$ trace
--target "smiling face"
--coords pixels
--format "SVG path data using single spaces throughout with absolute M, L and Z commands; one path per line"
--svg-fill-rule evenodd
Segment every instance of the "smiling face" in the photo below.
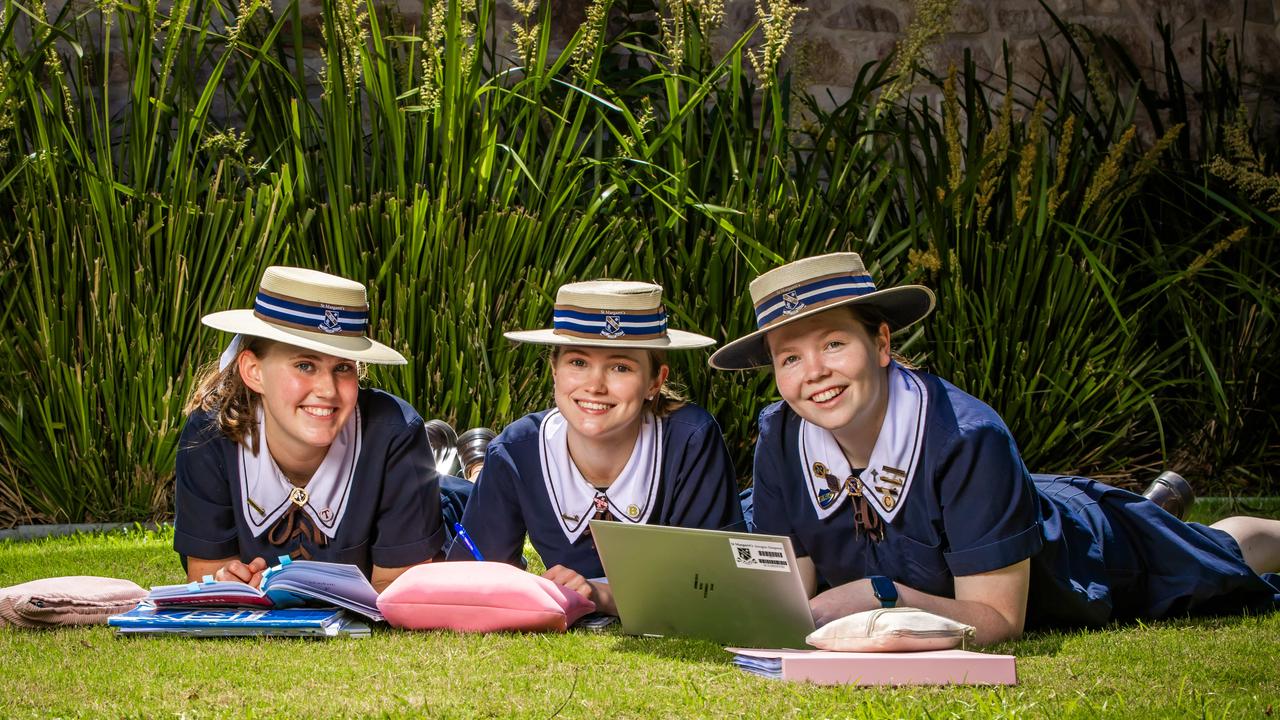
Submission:
M 784 400 L 802 418 L 833 433 L 852 461 L 864 460 L 873 446 L 887 407 L 888 389 L 886 369 L 890 361 L 889 327 L 882 323 L 874 335 L 868 331 L 861 319 L 847 307 L 841 307 L 802 319 L 769 332 L 766 337 L 771 354 L 776 384 Z
M 665 365 L 655 366 L 648 352 L 642 349 L 567 346 L 556 350 L 552 359 L 555 404 L 570 426 L 570 432 L 592 442 L 633 442 L 641 424 L 641 415 L 648 399 L 657 395 L 670 369 Z
M 260 395 L 264 409 L 267 443 L 273 457 L 283 470 L 294 468 L 301 472 L 315 469 L 355 408 L 358 392 L 358 369 L 357 362 L 280 343 L 272 343 L 264 353 L 256 354 L 250 350 L 242 351 L 238 359 L 241 378 L 247 387 Z

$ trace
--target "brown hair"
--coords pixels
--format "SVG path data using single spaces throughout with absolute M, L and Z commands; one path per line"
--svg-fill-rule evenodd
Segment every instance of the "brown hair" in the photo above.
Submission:
M 668 379 L 661 387 L 658 393 L 650 400 L 646 400 L 645 407 L 657 417 L 665 417 L 685 406 L 688 402 L 681 387 L 675 385 Z M 649 371 L 654 377 L 663 365 L 668 365 L 666 351 L 659 349 L 643 348 L 650 364 Z M 549 358 L 552 365 L 557 361 L 565 346 L 552 346 Z
M 875 338 L 878 334 L 881 325 L 889 323 L 886 316 L 879 308 L 869 305 L 846 305 L 855 320 L 859 322 L 871 338 Z M 894 350 L 891 343 L 890 348 L 891 359 L 906 368 L 914 369 L 916 367 L 911 362 Z
M 240 352 L 249 351 L 260 358 L 265 357 L 277 343 L 269 339 L 247 335 L 241 337 L 236 353 L 236 358 L 223 369 L 219 369 L 216 360 L 204 366 L 200 372 L 201 379 L 187 401 L 184 411 L 189 414 L 197 410 L 202 410 L 213 414 L 216 425 L 226 437 L 239 444 L 248 436 L 253 453 L 258 453 L 257 410 L 261 397 L 245 385 L 240 375 L 237 360 Z

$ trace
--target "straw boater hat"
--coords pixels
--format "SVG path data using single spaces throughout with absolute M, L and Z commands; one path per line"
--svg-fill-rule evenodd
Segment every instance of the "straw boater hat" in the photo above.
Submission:
M 407 362 L 400 353 L 365 336 L 368 327 L 369 309 L 364 285 L 344 278 L 308 269 L 275 266 L 266 268 L 252 309 L 232 310 L 213 313 L 202 317 L 203 324 L 219 330 L 264 338 L 350 360 L 369 363 L 399 365 Z
M 924 286 L 908 285 L 877 290 L 858 253 L 835 253 L 799 260 L 767 272 L 752 281 L 749 288 L 759 330 L 723 346 L 708 359 L 712 367 L 725 370 L 743 370 L 772 364 L 764 336 L 771 330 L 838 306 L 857 305 L 874 307 L 882 313 L 891 331 L 897 331 L 919 321 L 933 309 L 936 300 L 933 292 Z
M 559 288 L 553 313 L 553 328 L 507 332 L 503 335 L 512 341 L 538 344 L 673 350 L 706 347 L 716 343 L 711 337 L 667 328 L 667 316 L 662 303 L 662 287 L 651 283 L 603 280 L 566 284 Z

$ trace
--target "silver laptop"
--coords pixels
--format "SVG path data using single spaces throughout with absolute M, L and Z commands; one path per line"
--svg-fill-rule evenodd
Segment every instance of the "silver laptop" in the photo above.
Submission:
M 789 537 L 591 520 L 591 529 L 614 597 L 624 632 L 640 635 L 680 635 L 704 638 L 739 647 L 805 648 L 804 638 L 815 628 Z

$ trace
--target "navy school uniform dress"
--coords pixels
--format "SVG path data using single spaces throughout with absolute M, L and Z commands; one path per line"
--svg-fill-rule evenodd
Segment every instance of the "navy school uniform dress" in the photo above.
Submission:
M 1255 574 L 1245 563 L 1237 543 L 1228 533 L 1196 523 L 1184 523 L 1142 496 L 1086 478 L 1029 474 L 1002 419 L 988 406 L 938 377 L 892 365 L 889 410 L 867 468 L 851 469 L 830 433 L 804 421 L 782 402 L 762 410 L 754 470 L 755 532 L 791 536 L 797 555 L 812 558 L 821 582 L 833 587 L 871 575 L 885 575 L 899 583 L 937 596 L 954 597 L 954 578 L 995 570 L 1031 558 L 1027 626 L 1097 626 L 1115 619 L 1154 618 L 1180 614 L 1274 609 L 1280 605 L 1280 576 Z
M 244 563 L 261 556 L 272 565 L 280 555 L 357 565 L 369 577 L 373 566 L 398 567 L 416 564 L 437 557 L 448 539 L 442 514 L 442 477 L 436 471 L 421 416 L 403 400 L 380 390 L 360 389 L 354 412 L 314 476 L 301 493 L 285 480 L 265 451 L 257 455 L 223 435 L 210 412 L 192 412 L 181 435 L 176 467 L 175 548 L 185 564 L 187 556 L 210 559 L 238 556 Z M 466 494 L 455 487 L 466 482 L 452 478 L 454 490 L 443 492 L 445 512 L 459 513 Z
M 718 529 L 742 522 L 735 475 L 719 426 L 705 410 L 690 403 L 661 419 L 647 413 L 633 454 L 617 480 L 606 489 L 592 488 L 573 465 L 567 451 L 567 423 L 556 409 L 529 414 L 505 428 L 490 445 L 476 487 L 464 513 L 463 524 L 484 558 L 524 566 L 522 551 L 526 534 L 548 568 L 561 564 L 588 578 L 603 577 L 604 571 L 589 530 L 589 521 L 595 517 L 625 522 L 710 529 Z M 456 543 L 449 553 L 449 560 L 471 560 L 467 549 Z

